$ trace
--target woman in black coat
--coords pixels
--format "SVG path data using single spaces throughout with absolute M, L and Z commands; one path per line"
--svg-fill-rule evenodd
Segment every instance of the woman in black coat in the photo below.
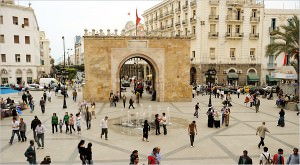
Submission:
M 92 148 L 92 143 L 88 143 L 88 145 L 86 149 L 86 160 L 87 164 L 93 164 L 92 157 L 92 151 L 91 146 Z
M 83 165 L 87 164 L 86 163 L 86 149 L 84 145 L 85 141 L 83 140 L 81 140 L 78 145 L 78 149 L 80 157 L 80 161 L 81 160 Z
M 148 139 L 148 133 L 150 130 L 150 125 L 149 125 L 147 120 L 144 121 L 143 134 L 143 140 L 144 142 L 144 137 L 148 143 L 149 142 Z

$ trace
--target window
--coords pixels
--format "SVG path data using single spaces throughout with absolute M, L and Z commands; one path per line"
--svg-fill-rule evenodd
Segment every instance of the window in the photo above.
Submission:
M 230 58 L 235 58 L 235 48 L 230 48 Z
M 216 24 L 210 24 L 210 32 L 212 33 L 216 32 Z
M 193 10 L 193 17 L 195 20 L 196 14 L 196 10 Z
M 252 17 L 256 18 L 257 16 L 257 9 L 252 9 Z
M 19 35 L 14 35 L 14 43 L 19 43 Z
M 13 16 L 13 23 L 14 25 L 18 25 L 18 17 Z
M 31 62 L 31 55 L 27 54 L 26 57 L 26 62 L 29 63 Z
M 40 61 L 41 65 L 44 65 L 44 60 L 42 60 Z
M 255 48 L 251 48 L 250 51 L 250 57 L 251 59 L 255 59 Z
M 188 13 L 185 13 L 185 19 L 187 19 L 188 15 Z
M 25 44 L 30 44 L 30 36 L 25 36 Z
M 235 32 L 239 34 L 240 32 L 240 25 L 236 25 L 235 30 L 237 31 Z
M 254 24 L 251 28 L 251 33 L 254 34 L 256 33 L 256 26 Z
M 29 19 L 28 18 L 24 18 L 24 24 L 22 25 L 26 26 L 29 26 Z
M 185 36 L 189 35 L 188 34 L 188 31 L 186 27 L 185 29 Z
M 32 77 L 27 77 L 27 83 L 30 84 L 32 83 Z
M 15 54 L 15 62 L 21 62 L 20 54 Z
M 195 51 L 192 51 L 192 58 L 195 58 Z
M 231 33 L 232 25 L 228 25 L 227 28 L 227 33 Z
M 6 62 L 6 54 L 1 54 L 1 60 L 2 62 Z
M 274 31 L 276 27 L 276 18 L 272 18 L 271 23 L 271 27 Z
M 0 37 L 0 43 L 4 43 L 5 42 L 4 35 L 5 34 L 1 34 Z
M 210 57 L 211 59 L 215 59 L 215 48 L 210 48 Z
M 196 34 L 196 27 L 194 25 L 192 28 L 192 34 Z
M 0 24 L 3 24 L 3 17 L 4 16 L 0 15 Z

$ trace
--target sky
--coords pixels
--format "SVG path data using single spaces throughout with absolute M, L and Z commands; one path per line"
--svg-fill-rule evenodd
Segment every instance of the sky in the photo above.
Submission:
M 126 22 L 131 21 L 135 22 L 135 11 L 138 10 L 138 14 L 141 19 L 141 23 L 145 23 L 142 16 L 143 12 L 162 1 L 160 0 L 129 0 L 117 1 L 113 0 L 109 1 L 100 0 L 88 1 L 79 0 L 75 1 L 62 1 L 54 0 L 50 1 L 42 0 L 15 0 L 15 4 L 26 6 L 30 3 L 35 12 L 40 30 L 45 31 L 46 35 L 50 42 L 51 54 L 57 64 L 59 58 L 63 58 L 63 44 L 62 35 L 65 39 L 65 52 L 70 54 L 74 54 L 74 39 L 76 35 L 82 36 L 84 33 L 84 29 L 88 29 L 90 32 L 93 28 L 97 31 L 103 29 L 105 33 L 108 28 L 114 33 L 114 29 L 118 29 L 119 35 L 125 26 Z M 295 9 L 296 6 L 299 10 L 299 0 L 285 0 L 284 5 L 282 0 L 265 0 L 265 4 L 266 8 L 288 8 Z

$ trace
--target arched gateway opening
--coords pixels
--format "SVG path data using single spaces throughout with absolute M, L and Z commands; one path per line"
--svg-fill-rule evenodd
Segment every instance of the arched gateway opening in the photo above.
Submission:
M 157 84 L 159 80 L 156 75 L 158 71 L 153 60 L 149 57 L 142 54 L 135 54 L 127 57 L 123 60 L 121 62 L 119 66 L 119 73 L 116 74 L 117 76 L 120 95 L 122 97 L 124 94 L 128 99 L 128 96 L 136 95 L 137 91 L 140 94 L 141 98 L 147 100 L 156 101 L 156 94 L 157 88 L 159 88 Z

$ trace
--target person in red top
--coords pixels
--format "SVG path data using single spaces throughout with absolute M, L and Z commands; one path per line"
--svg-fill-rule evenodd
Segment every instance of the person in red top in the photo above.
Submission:
M 273 156 L 273 164 L 275 165 L 279 164 L 277 165 L 281 164 L 284 164 L 284 162 L 283 149 L 279 148 L 278 151 L 278 153 Z
M 148 157 L 148 165 L 157 165 L 158 164 L 156 159 L 156 155 L 158 151 L 158 149 L 156 146 L 155 149 L 154 147 L 152 152 Z

